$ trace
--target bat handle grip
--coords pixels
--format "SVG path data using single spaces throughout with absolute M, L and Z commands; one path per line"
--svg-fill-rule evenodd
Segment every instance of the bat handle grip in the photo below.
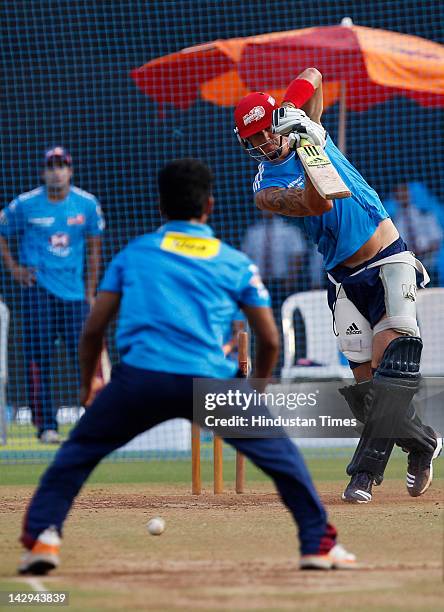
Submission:
M 310 143 L 307 139 L 301 138 L 300 141 L 300 146 L 308 146 L 312 144 L 313 143 Z

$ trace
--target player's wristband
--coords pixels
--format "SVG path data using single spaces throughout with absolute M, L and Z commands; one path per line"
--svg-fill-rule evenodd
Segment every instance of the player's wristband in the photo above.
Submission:
M 286 91 L 283 100 L 285 102 L 290 102 L 298 108 L 302 106 L 311 98 L 315 91 L 314 87 L 309 81 L 300 78 L 296 78 L 291 82 Z

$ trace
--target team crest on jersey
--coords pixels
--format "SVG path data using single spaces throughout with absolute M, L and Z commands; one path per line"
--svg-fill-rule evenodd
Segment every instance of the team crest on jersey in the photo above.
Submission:
M 53 254 L 60 257 L 65 257 L 69 255 L 71 251 L 70 244 L 70 240 L 69 235 L 63 232 L 58 232 L 50 236 L 49 241 L 49 251 Z
M 263 106 L 255 106 L 245 115 L 243 117 L 243 121 L 245 126 L 246 126 L 255 121 L 259 121 L 261 119 L 265 116 L 265 110 Z
M 220 240 L 213 238 L 202 238 L 179 233 L 167 232 L 162 240 L 161 247 L 162 250 L 171 252 L 183 256 L 192 258 L 207 259 L 217 256 L 220 250 Z
M 72 225 L 83 225 L 85 222 L 85 215 L 81 214 L 77 214 L 76 216 L 70 217 L 67 218 L 67 225 L 71 226 Z

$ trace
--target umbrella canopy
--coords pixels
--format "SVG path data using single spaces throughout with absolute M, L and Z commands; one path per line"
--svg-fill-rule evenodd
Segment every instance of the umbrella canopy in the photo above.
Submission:
M 444 106 L 444 46 L 419 37 L 388 31 L 351 25 L 320 27 L 273 33 L 256 36 L 215 41 L 185 49 L 153 60 L 131 72 L 131 76 L 142 91 L 162 105 L 169 104 L 186 110 L 200 97 L 217 105 L 232 106 L 250 91 L 260 90 L 272 93 L 279 99 L 290 81 L 308 66 L 315 66 L 322 72 L 324 79 L 324 103 L 326 107 L 337 100 L 341 94 L 341 84 L 346 84 L 342 91 L 348 108 L 358 111 L 365 110 L 372 105 L 398 95 L 407 96 L 426 106 Z

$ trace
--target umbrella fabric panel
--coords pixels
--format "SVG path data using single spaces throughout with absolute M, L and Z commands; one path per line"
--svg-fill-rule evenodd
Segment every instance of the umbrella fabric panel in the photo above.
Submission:
M 254 36 L 215 41 L 192 47 L 151 61 L 131 73 L 137 85 L 160 104 L 172 104 L 179 108 L 188 108 L 199 96 L 221 106 L 235 105 L 241 97 L 254 90 L 270 91 L 279 99 L 289 82 L 307 66 L 316 66 L 323 74 L 325 84 L 334 83 L 339 96 L 338 82 L 346 83 L 346 104 L 349 109 L 361 111 L 395 96 L 404 95 L 425 106 L 444 106 L 444 46 L 415 36 L 358 26 L 326 26 L 321 27 L 270 33 Z M 332 103 L 332 95 L 330 90 L 327 103 Z
M 179 52 L 149 62 L 143 66 L 132 71 L 131 75 L 139 88 L 147 95 L 153 98 L 160 104 L 172 104 L 178 108 L 185 109 L 192 105 L 199 96 L 201 84 L 210 81 L 216 76 L 227 73 L 235 66 L 230 58 L 215 47 L 211 47 L 189 53 Z

